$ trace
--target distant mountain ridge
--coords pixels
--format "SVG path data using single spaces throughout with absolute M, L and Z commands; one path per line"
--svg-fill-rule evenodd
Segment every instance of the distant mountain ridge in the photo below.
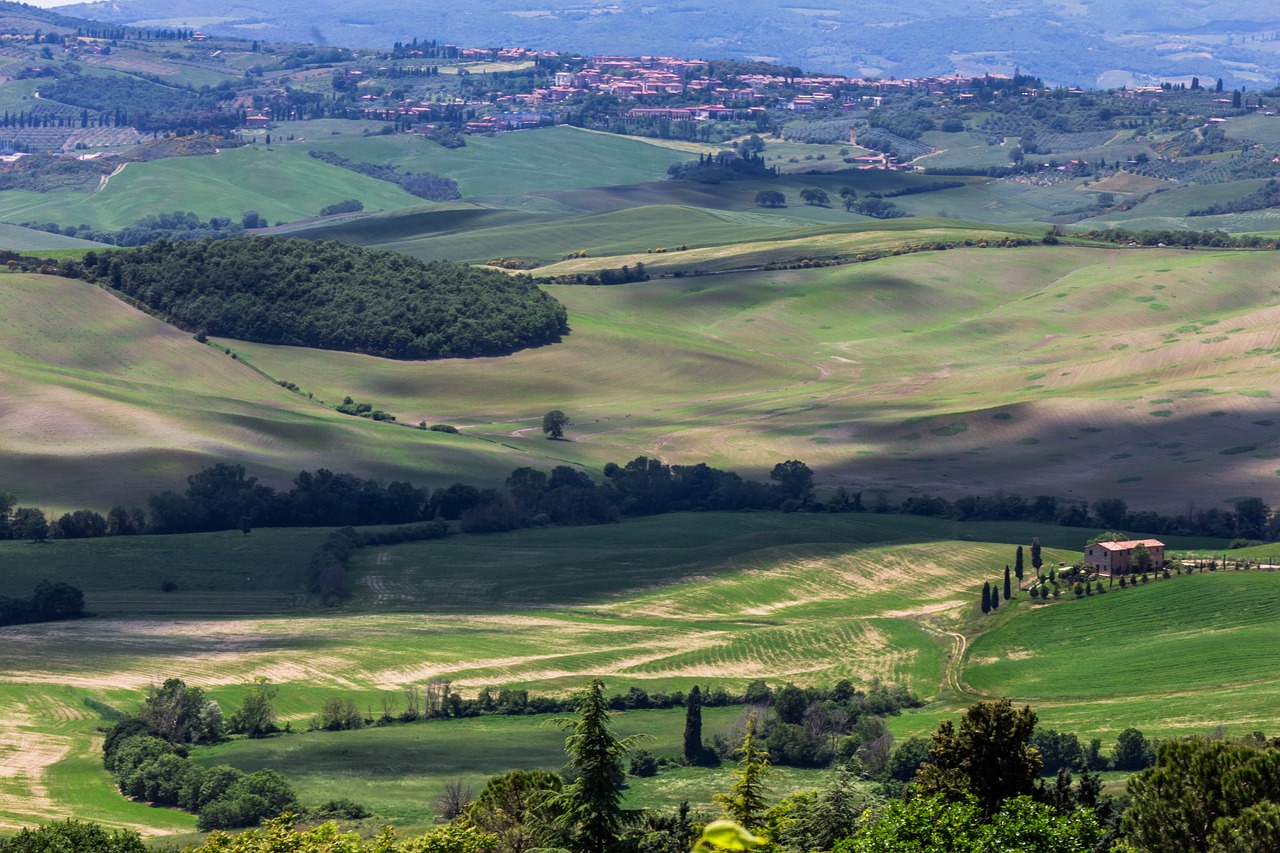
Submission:
M 428 8 L 410 0 L 313 0 L 273 0 L 114 0 L 58 7 L 59 12 L 118 23 L 152 26 L 193 26 L 218 35 L 375 47 L 419 37 L 472 46 L 515 45 L 587 53 L 668 54 L 704 58 L 763 58 L 814 70 L 897 77 L 954 72 L 1008 72 L 1017 66 L 1030 67 L 1051 83 L 1089 87 L 1152 77 L 1223 77 L 1229 85 L 1268 89 L 1280 80 L 1280 54 L 1267 48 L 1280 30 L 1280 12 L 1269 0 L 1244 0 L 1229 6 L 1197 0 L 1166 7 L 1129 0 L 1113 3 L 1087 0 L 1078 7 L 1049 7 L 1031 0 L 981 1 L 961 5 L 953 0 L 920 0 L 907 18 L 900 3 L 833 0 L 811 6 L 780 6 L 765 0 L 695 0 L 658 5 L 638 0 L 590 0 L 562 9 L 529 0 L 461 0 Z

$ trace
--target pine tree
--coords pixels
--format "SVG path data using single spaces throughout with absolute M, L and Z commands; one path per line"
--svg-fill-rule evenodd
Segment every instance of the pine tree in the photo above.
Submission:
M 1011 589 L 1011 582 L 1010 569 L 1007 564 L 1004 570 L 1004 586 L 1003 590 L 1004 594 L 1004 598 L 1007 602 L 1012 596 Z
M 984 582 L 981 605 L 983 614 L 988 614 L 991 610 L 992 604 L 991 606 L 990 583 L 988 582 Z
M 701 713 L 702 699 L 699 687 L 694 685 L 686 698 L 686 717 L 684 735 L 684 754 L 686 761 L 692 764 L 697 764 L 701 760 L 703 750 L 702 737 L 702 720 Z
M 1021 582 L 1024 576 L 1024 560 L 1023 549 L 1020 544 L 1016 550 L 1015 557 L 1014 572 L 1019 582 Z
M 761 825 L 766 806 L 766 796 L 768 791 L 763 782 L 769 768 L 768 753 L 756 747 L 754 741 L 756 724 L 754 715 L 749 717 L 742 747 L 737 752 L 742 756 L 738 763 L 738 770 L 734 771 L 737 778 L 728 794 L 716 794 L 713 799 L 724 808 L 727 815 L 748 830 L 758 829 Z
M 610 714 L 602 680 L 595 678 L 575 695 L 576 718 L 561 718 L 554 722 L 569 733 L 565 742 L 565 751 L 577 779 L 565 787 L 560 797 L 562 826 L 573 833 L 571 848 L 576 853 L 602 853 L 615 843 L 623 825 L 624 813 L 621 803 L 620 780 L 624 778 L 623 759 L 637 740 L 636 736 L 619 739 L 609 726 Z

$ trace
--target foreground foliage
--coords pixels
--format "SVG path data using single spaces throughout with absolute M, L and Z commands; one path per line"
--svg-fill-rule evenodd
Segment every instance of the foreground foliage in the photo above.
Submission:
M 78 271 L 86 279 L 108 286 L 191 329 L 251 341 L 367 353 L 391 358 L 420 359 L 505 355 L 523 348 L 555 342 L 567 331 L 566 309 L 527 278 L 445 261 L 422 262 L 400 254 L 307 240 L 250 237 L 173 243 L 162 239 L 131 252 L 87 253 Z
M 99 824 L 68 819 L 63 821 L 46 824 L 33 829 L 24 829 L 12 837 L 0 838 L 0 853 L 54 853 L 58 851 L 91 851 L 95 853 L 145 853 L 148 849 L 136 832 L 125 830 L 109 832 Z
M 877 815 L 864 818 L 864 825 L 853 838 L 836 844 L 835 853 L 977 853 L 1006 850 L 1027 853 L 1081 853 L 1092 850 L 1103 834 L 1096 820 L 1087 809 L 1065 817 L 1059 816 L 1052 807 L 1025 796 L 1008 799 L 988 820 L 984 819 L 982 807 L 975 801 L 950 802 L 942 794 L 905 801 L 895 801 Z
M 1131 851 L 1156 851 L 1173 850 L 1223 853 L 1275 850 L 1280 834 L 1280 750 L 1230 742 L 1196 739 L 1163 743 L 1157 752 L 1156 765 L 1131 779 L 1127 789 L 1133 801 L 1122 822 Z

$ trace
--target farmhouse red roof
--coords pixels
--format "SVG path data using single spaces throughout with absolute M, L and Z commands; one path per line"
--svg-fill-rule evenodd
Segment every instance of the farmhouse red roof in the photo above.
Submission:
M 1139 545 L 1143 545 L 1147 547 L 1164 547 L 1164 543 L 1156 539 L 1146 539 L 1142 540 L 1131 540 L 1115 542 L 1102 542 L 1096 543 L 1105 549 L 1110 551 L 1131 550 L 1135 548 Z

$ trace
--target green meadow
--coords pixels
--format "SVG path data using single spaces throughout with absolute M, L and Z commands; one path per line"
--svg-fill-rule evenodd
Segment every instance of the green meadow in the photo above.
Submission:
M 286 391 L 223 350 L 197 343 L 190 335 L 127 306 L 99 289 L 76 280 L 8 273 L 0 277 L 0 370 L 6 378 L 6 438 L 2 452 L 4 489 L 16 492 L 20 501 L 59 511 L 91 506 L 104 511 L 116 504 L 144 506 L 147 497 L 165 488 L 180 487 L 188 474 L 219 461 L 241 461 L 266 480 L 286 486 L 300 470 L 326 467 L 365 472 L 384 479 L 421 479 L 435 465 L 446 480 L 499 481 L 513 468 L 536 460 L 497 441 L 474 440 L 343 416 L 307 397 Z
M 1184 510 L 1183 482 L 1195 478 L 1197 503 L 1208 506 L 1241 494 L 1267 495 L 1276 480 L 1280 416 L 1271 392 L 1280 283 L 1269 253 L 1034 247 L 925 252 L 838 267 L 663 278 L 621 287 L 552 286 L 548 289 L 569 308 L 571 331 L 562 342 L 505 357 L 420 363 L 231 341 L 206 346 L 78 281 L 16 274 L 0 276 L 0 362 L 12 388 L 4 462 L 21 500 L 55 510 L 137 504 L 213 461 L 238 461 L 272 485 L 285 486 L 299 470 L 323 467 L 432 486 L 460 481 L 493 485 L 521 465 L 580 464 L 591 470 L 646 454 L 682 464 L 703 461 L 757 478 L 788 457 L 809 463 L 822 486 L 953 495 L 1002 490 L 1086 500 L 1115 495 L 1138 507 Z M 327 407 L 349 395 L 397 415 L 398 424 L 343 417 Z M 837 236 L 884 247 L 922 234 L 889 226 Z M 569 441 L 547 442 L 539 429 L 541 414 L 554 407 L 570 414 Z M 455 425 L 460 436 L 407 428 L 422 422 Z M 302 394 L 285 391 L 275 380 L 300 385 Z
M 204 687 L 228 712 L 239 703 L 241 681 L 264 674 L 281 687 L 276 706 L 295 732 L 263 741 L 234 741 L 194 753 L 199 763 L 278 768 L 293 780 L 307 803 L 352 796 L 401 826 L 426 826 L 431 818 L 430 800 L 451 780 L 473 784 L 512 766 L 558 768 L 563 737 L 539 717 L 475 719 L 378 727 L 350 733 L 303 733 L 326 699 L 350 699 L 372 716 L 402 707 L 402 688 L 437 678 L 470 695 L 486 685 L 561 694 L 592 676 L 604 676 L 611 689 L 686 690 L 693 684 L 741 689 L 751 679 L 804 684 L 881 680 L 909 685 L 929 703 L 890 721 L 898 738 L 924 733 L 978 698 L 1008 695 L 1037 707 L 1047 725 L 1110 741 L 1121 728 L 1136 723 L 1151 737 L 1228 727 L 1232 732 L 1276 728 L 1274 662 L 1271 614 L 1280 595 L 1280 574 L 1233 572 L 1175 578 L 1127 591 L 1036 607 L 1022 594 L 985 619 L 976 606 L 982 581 L 998 580 L 1016 545 L 1040 537 L 1047 565 L 1072 561 L 1093 531 L 1023 523 L 960 523 L 906 515 L 709 514 L 658 516 L 603 527 L 533 530 L 364 549 L 351 562 L 352 603 L 338 612 L 317 612 L 306 594 L 302 559 L 326 531 L 286 530 L 113 540 L 86 570 L 87 542 L 0 543 L 7 569 L 3 594 L 20 594 L 44 573 L 83 583 L 95 619 L 0 629 L 7 653 L 0 669 L 0 745 L 22 760 L 0 783 L 0 825 L 51 815 L 74 801 L 79 816 L 186 838 L 192 818 L 117 798 L 97 761 L 102 708 L 128 709 L 149 685 L 175 675 Z M 704 806 L 728 783 L 728 765 L 715 772 L 675 771 L 631 783 L 626 796 L 634 804 Z M 684 715 L 678 710 L 629 712 L 616 718 L 620 732 L 653 735 L 646 747 L 659 756 L 677 754 Z M 740 708 L 707 709 L 705 737 L 731 731 Z M 774 793 L 820 784 L 821 773 L 781 771 Z M 1172 548 L 1221 549 L 1219 540 L 1169 539 Z M 158 579 L 175 579 L 178 591 L 158 592 Z
M 705 462 L 762 480 L 779 460 L 802 459 L 816 472 L 820 497 L 843 485 L 873 507 L 881 495 L 1049 494 L 1069 502 L 1121 496 L 1134 509 L 1220 508 L 1239 495 L 1273 496 L 1280 470 L 1280 413 L 1273 389 L 1280 330 L 1280 281 L 1272 253 L 1040 246 L 1045 220 L 1094 204 L 1099 188 L 963 178 L 961 186 L 893 197 L 913 218 L 880 222 L 844 212 L 838 190 L 894 193 L 951 178 L 878 172 L 824 173 L 839 146 L 773 145 L 785 175 L 713 186 L 663 180 L 668 166 L 704 150 L 563 128 L 479 137 L 452 151 L 415 135 L 370 135 L 367 123 L 327 121 L 281 127 L 254 145 L 209 156 L 131 164 L 95 194 L 2 192 L 0 218 L 119 228 L 164 207 L 235 218 L 253 208 L 286 233 L 391 249 L 424 258 L 520 258 L 545 276 L 645 263 L 654 280 L 617 287 L 546 285 L 568 307 L 571 331 L 562 342 L 500 358 L 411 362 L 219 339 L 206 345 L 80 281 L 16 273 L 0 275 L 1 489 L 50 512 L 138 504 L 212 462 L 234 462 L 283 489 L 299 470 L 321 468 L 425 486 L 498 485 L 513 468 L 579 465 L 598 479 L 602 465 L 645 455 L 673 463 Z M 281 687 L 277 705 L 292 734 L 196 751 L 196 761 L 285 771 L 308 803 L 352 796 L 401 826 L 426 826 L 443 785 L 516 767 L 560 767 L 562 735 L 538 718 L 480 718 L 326 733 L 303 732 L 328 698 L 350 699 L 374 717 L 412 685 L 445 679 L 465 694 L 502 685 L 559 695 L 598 675 L 615 691 L 774 683 L 906 683 L 928 703 L 890 721 L 897 738 L 924 734 L 977 699 L 1007 695 L 1036 707 L 1046 725 L 1110 742 L 1128 724 L 1162 738 L 1225 726 L 1233 733 L 1280 730 L 1275 623 L 1280 573 L 1213 572 L 1044 605 L 1021 595 L 984 619 L 977 606 L 983 582 L 999 580 L 1017 545 L 1042 540 L 1047 565 L 1074 562 L 1095 531 L 1034 524 L 970 523 L 873 513 L 674 514 L 597 527 L 534 530 L 361 549 L 349 561 L 350 601 L 327 610 L 310 594 L 310 559 L 327 529 L 0 544 L 0 595 L 25 596 L 46 576 L 82 587 L 93 619 L 0 629 L 0 828 L 65 814 L 191 839 L 194 817 L 120 799 L 100 765 L 101 727 L 170 675 L 201 686 L 229 713 L 245 680 L 262 674 Z M 463 199 L 437 205 L 306 155 L 312 148 L 457 179 Z M 728 783 L 729 765 L 712 772 L 678 769 L 630 783 L 628 803 L 706 807 Z M 1157 192 L 1109 224 L 1186 222 L 1186 209 L 1250 193 L 1257 181 Z M 985 165 L 1010 149 L 967 134 L 929 134 L 937 164 Z M 675 756 L 684 716 L 676 709 L 618 716 L 620 731 L 651 734 L 656 755 Z M 3 224 L 0 239 L 27 251 L 76 251 L 75 242 Z M 912 253 L 838 266 L 744 271 L 749 268 L 907 249 Z M 397 415 L 395 425 L 343 416 L 332 408 L 347 395 Z M 1198 226 L 1275 231 L 1269 212 L 1194 220 Z M 540 419 L 553 407 L 569 413 L 568 441 L 546 441 Z M 367 214 L 312 222 L 321 206 L 360 198 Z M 774 794 L 819 784 L 822 774 L 780 770 Z M 707 709 L 707 737 L 734 727 L 741 709 Z M 1221 554 L 1224 541 L 1166 537 L 1169 547 Z M 786 193 L 785 208 L 759 209 L 754 194 L 766 186 Z M 1133 144 L 1115 137 L 1092 153 L 1126 157 Z M 824 188 L 832 205 L 800 204 L 804 187 Z M 989 247 L 915 252 L 925 244 L 967 241 Z M 1036 246 L 996 248 L 1003 237 L 1031 237 Z M 419 423 L 456 425 L 457 435 L 410 428 Z M 1271 559 L 1269 545 L 1239 554 Z
M 913 489 L 948 494 L 1006 490 L 1085 498 L 1116 494 L 1136 506 L 1186 507 L 1180 484 L 1195 476 L 1198 503 L 1206 506 L 1239 494 L 1268 493 L 1276 478 L 1277 415 L 1270 388 L 1275 359 L 1273 313 L 1280 291 L 1269 254 L 1029 247 L 928 252 L 841 267 L 661 279 L 622 287 L 550 287 L 569 308 L 572 332 L 562 343 L 502 359 L 442 362 L 425 371 L 418 365 L 271 346 L 236 344 L 243 357 L 272 376 L 296 381 L 326 400 L 353 386 L 404 420 L 454 423 L 468 435 L 499 440 L 532 454 L 552 446 L 557 456 L 594 467 L 644 454 L 679 462 L 705 461 L 760 477 L 780 459 L 803 458 L 824 482 L 868 489 Z M 546 443 L 538 429 L 540 413 L 563 407 L 573 420 L 568 442 Z M 1204 281 L 1232 284 L 1205 289 Z

